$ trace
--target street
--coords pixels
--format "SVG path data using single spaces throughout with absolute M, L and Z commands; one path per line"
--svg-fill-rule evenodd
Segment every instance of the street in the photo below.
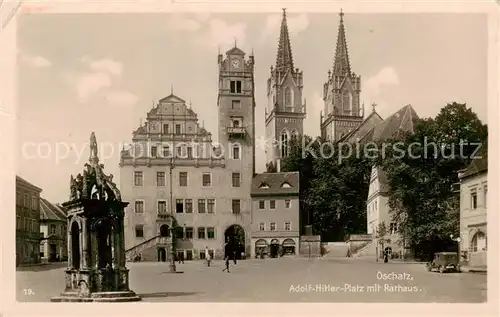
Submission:
M 356 302 L 390 302 L 413 303 L 425 302 L 458 303 L 487 302 L 487 274 L 427 272 L 423 264 L 384 263 L 348 258 L 323 258 L 317 259 L 297 258 L 259 259 L 255 259 L 239 261 L 236 266 L 231 262 L 230 273 L 222 272 L 224 265 L 223 261 L 214 261 L 211 267 L 206 267 L 202 261 L 192 261 L 177 265 L 177 269 L 184 274 L 168 274 L 168 263 L 162 262 L 127 263 L 130 272 L 130 287 L 147 302 L 163 302 L 167 301 L 182 302 Z M 17 299 L 21 302 L 46 302 L 64 290 L 64 268 L 59 268 L 40 270 L 20 270 L 16 272 L 17 284 Z

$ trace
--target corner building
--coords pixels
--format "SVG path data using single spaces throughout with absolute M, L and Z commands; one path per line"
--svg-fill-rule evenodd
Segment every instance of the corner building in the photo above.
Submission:
M 197 114 L 182 99 L 172 93 L 161 100 L 147 115 L 146 122 L 133 132 L 132 148 L 122 151 L 120 165 L 120 186 L 124 200 L 130 203 L 125 212 L 125 248 L 129 261 L 140 253 L 142 261 L 167 261 L 171 255 L 172 242 L 178 255 L 182 254 L 186 260 L 203 258 L 206 246 L 215 258 L 223 258 L 226 243 L 238 254 L 250 255 L 251 189 L 252 179 L 255 172 L 254 125 L 254 56 L 245 57 L 245 52 L 235 46 L 224 55 L 218 55 L 219 81 L 217 106 L 218 110 L 218 144 L 213 143 L 211 134 L 199 125 Z M 178 228 L 173 235 L 172 227 Z

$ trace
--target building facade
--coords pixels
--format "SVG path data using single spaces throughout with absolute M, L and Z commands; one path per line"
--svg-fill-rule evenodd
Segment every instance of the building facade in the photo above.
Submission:
M 296 137 L 303 134 L 303 121 L 306 116 L 306 105 L 302 98 L 303 84 L 303 72 L 298 68 L 294 68 L 293 57 L 288 29 L 285 8 L 284 10 L 281 25 L 278 46 L 276 65 L 271 67 L 270 71 L 271 73 L 267 83 L 267 105 L 265 111 L 266 138 L 268 146 L 266 149 L 266 163 L 272 163 L 279 171 L 280 159 L 288 155 L 288 145 L 292 137 Z
M 351 71 L 343 17 L 344 15 L 341 11 L 333 69 L 328 71 L 328 80 L 324 83 L 323 92 L 324 108 L 320 116 L 321 137 L 333 141 L 337 141 L 358 127 L 363 122 L 364 114 L 364 109 L 360 104 L 361 78 Z
M 224 257 L 226 243 L 231 245 L 238 254 L 250 254 L 250 237 L 251 207 L 250 190 L 255 169 L 254 128 L 255 105 L 254 94 L 254 58 L 245 54 L 241 49 L 235 47 L 223 54 L 218 55 L 219 83 L 217 106 L 218 112 L 218 133 L 219 145 L 212 142 L 211 134 L 199 125 L 197 115 L 182 99 L 172 94 L 164 98 L 148 113 L 145 124 L 133 132 L 133 145 L 131 149 L 122 151 L 120 166 L 122 199 L 131 203 L 125 210 L 125 247 L 128 253 L 139 252 L 144 260 L 166 261 L 170 256 L 172 245 L 172 228 L 175 222 L 176 254 L 183 255 L 186 260 L 202 258 L 207 247 L 216 259 Z
M 40 194 L 43 190 L 20 177 L 16 175 L 16 265 L 23 264 L 35 264 L 40 262 L 39 250 L 40 240 Z
M 284 255 L 293 255 L 298 254 L 299 250 L 300 227 L 299 220 L 299 172 L 293 172 L 291 173 L 264 173 L 256 175 L 253 180 L 252 189 L 251 193 L 253 210 L 252 214 L 251 235 L 252 247 L 251 252 L 252 258 L 262 254 L 272 257 L 276 257 Z
M 487 266 L 487 194 L 487 188 L 488 184 L 487 179 L 488 164 L 487 153 L 487 145 L 483 144 L 481 151 L 478 154 L 478 158 L 474 159 L 465 171 L 459 175 L 460 181 L 460 234 L 461 238 L 460 247 L 462 258 L 470 266 L 476 267 Z
M 40 258 L 42 263 L 67 260 L 67 222 L 66 213 L 63 207 L 53 204 L 43 198 L 40 198 L 40 236 L 41 240 L 40 245 Z

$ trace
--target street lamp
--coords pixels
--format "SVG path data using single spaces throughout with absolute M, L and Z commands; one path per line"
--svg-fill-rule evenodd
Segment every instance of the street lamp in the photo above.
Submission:
M 170 231 L 170 257 L 169 272 L 172 273 L 176 273 L 175 257 L 174 242 L 174 238 L 175 232 L 174 227 L 175 221 L 174 223 L 173 206 L 173 183 L 172 179 L 173 167 L 173 159 L 171 156 L 170 160 L 169 169 L 170 194 L 170 207 L 171 225 L 169 229 Z

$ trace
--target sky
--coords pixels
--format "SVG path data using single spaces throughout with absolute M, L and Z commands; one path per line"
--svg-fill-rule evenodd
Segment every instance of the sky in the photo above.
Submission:
M 43 189 L 42 196 L 55 203 L 62 203 L 69 198 L 69 176 L 82 172 L 89 155 L 88 144 L 91 131 L 95 132 L 100 148 L 100 161 L 105 164 L 105 173 L 113 173 L 115 182 L 119 184 L 119 158 L 120 144 L 131 142 L 132 134 L 154 104 L 171 92 L 189 102 L 207 130 L 217 139 L 217 56 L 219 49 L 223 53 L 236 45 L 245 51 L 255 55 L 256 123 L 257 139 L 264 130 L 264 111 L 266 103 L 266 83 L 271 65 L 275 65 L 281 13 L 223 13 L 146 14 L 38 14 L 21 16 L 18 22 L 18 106 L 17 113 L 18 175 Z M 346 14 L 344 18 L 352 72 L 361 75 L 361 98 L 369 114 L 372 102 L 377 104 L 377 111 L 384 119 L 406 104 L 411 104 L 420 117 L 433 117 L 450 101 L 465 103 L 475 111 L 483 122 L 487 123 L 487 22 L 485 14 L 426 14 Z M 337 13 L 288 14 L 294 65 L 303 71 L 304 81 L 303 96 L 307 101 L 307 118 L 304 124 L 305 134 L 319 136 L 320 112 L 323 108 L 322 91 L 328 70 L 332 68 L 339 21 Z M 257 172 L 265 171 L 265 150 L 257 148 Z

